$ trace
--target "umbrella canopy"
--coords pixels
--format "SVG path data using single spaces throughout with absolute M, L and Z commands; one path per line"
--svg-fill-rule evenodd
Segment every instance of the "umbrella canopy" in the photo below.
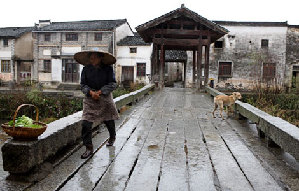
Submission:
M 83 52 L 79 52 L 74 55 L 74 59 L 79 63 L 83 65 L 87 65 L 90 64 L 90 57 L 92 53 L 94 53 L 99 54 L 102 59 L 102 63 L 104 64 L 111 65 L 115 63 L 116 62 L 116 58 L 111 54 L 106 52 L 98 51 L 81 51 Z

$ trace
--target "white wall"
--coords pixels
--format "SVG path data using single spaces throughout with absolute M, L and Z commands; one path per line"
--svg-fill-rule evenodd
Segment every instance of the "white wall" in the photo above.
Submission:
M 13 80 L 13 76 L 12 63 L 13 65 L 11 58 L 12 57 L 14 53 L 12 52 L 14 49 L 14 39 L 9 39 L 8 42 L 8 46 L 3 47 L 3 39 L 0 39 L 0 79 L 4 81 L 8 81 Z M 11 68 L 11 72 L 9 73 L 1 73 L 1 60 L 9 60 L 11 64 L 10 63 Z
M 52 81 L 55 81 L 62 82 L 62 60 L 60 59 L 52 59 L 51 63 L 52 63 L 51 71 L 52 77 Z
M 62 49 L 62 55 L 74 55 L 76 53 L 81 51 L 81 46 L 77 46 L 71 47 L 63 46 Z
M 116 38 L 115 41 L 116 43 L 119 42 L 119 41 L 127 36 L 134 36 L 134 34 L 132 30 L 131 29 L 131 28 L 127 22 L 123 24 L 116 28 L 115 33 Z

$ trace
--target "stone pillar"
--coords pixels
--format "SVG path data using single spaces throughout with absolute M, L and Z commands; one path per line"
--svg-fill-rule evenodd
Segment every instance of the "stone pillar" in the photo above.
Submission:
M 202 66 L 202 45 L 201 42 L 198 46 L 197 55 L 197 87 L 198 91 L 200 89 L 202 89 L 202 81 L 201 77 L 202 71 L 201 64 Z

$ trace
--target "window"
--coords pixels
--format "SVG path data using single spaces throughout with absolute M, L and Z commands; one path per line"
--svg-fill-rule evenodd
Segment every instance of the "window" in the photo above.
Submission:
M 78 41 L 78 34 L 76 33 L 67 33 L 66 36 L 66 41 Z
M 214 45 L 215 48 L 223 48 L 223 41 L 216 41 Z
M 97 41 L 102 41 L 102 33 L 95 33 L 94 40 Z
M 219 71 L 218 76 L 221 77 L 232 77 L 232 62 L 219 62 Z
M 8 46 L 8 39 L 3 39 L 3 46 Z
M 137 48 L 130 48 L 130 53 L 137 53 Z
M 6 73 L 10 73 L 11 69 L 10 71 L 10 61 L 8 60 L 1 60 L 1 72 Z
M 43 63 L 43 72 L 47 73 L 51 73 L 51 60 L 44 60 Z
M 44 36 L 44 40 L 46 41 L 50 41 L 51 39 L 51 34 L 49 33 L 45 33 Z
M 270 80 L 275 78 L 276 68 L 276 67 L 275 63 L 263 63 L 263 79 Z
M 146 75 L 146 63 L 137 63 L 137 75 L 138 77 L 142 77 Z
M 262 39 L 261 42 L 261 47 L 263 48 L 267 48 L 268 46 L 268 44 L 269 40 L 267 39 Z

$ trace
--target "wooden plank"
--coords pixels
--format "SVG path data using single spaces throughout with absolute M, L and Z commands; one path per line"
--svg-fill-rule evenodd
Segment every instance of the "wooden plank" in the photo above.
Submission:
M 170 35 L 187 36 L 199 36 L 201 35 L 206 36 L 210 35 L 211 36 L 215 36 L 215 34 L 210 31 L 206 30 L 195 30 L 177 29 L 154 29 L 148 32 L 152 35 L 157 34 Z
M 242 170 L 256 191 L 275 190 L 280 191 L 282 190 L 275 180 L 273 178 L 264 168 L 259 161 L 247 147 L 240 139 L 232 129 L 226 121 L 220 121 L 221 119 L 211 120 L 215 126 L 219 127 L 219 131 L 225 142 L 236 159 Z
M 202 134 L 199 126 L 195 117 L 191 120 L 184 120 L 185 134 L 186 143 L 185 144 L 185 150 L 187 150 L 188 167 L 189 175 L 189 180 L 190 190 L 200 190 L 205 191 L 207 190 L 212 191 L 216 191 L 217 183 L 214 183 L 214 174 L 212 166 L 206 146 L 203 140 Z
M 131 119 L 125 123 L 122 128 L 120 128 L 117 132 L 115 146 L 113 147 L 107 147 L 105 146 L 98 150 L 87 162 L 61 189 L 66 191 L 73 190 L 92 190 L 96 183 L 102 176 L 115 158 L 121 150 L 124 145 L 127 141 L 128 137 L 130 137 L 132 132 L 136 126 L 139 120 L 135 119 Z
M 227 147 L 221 138 L 217 131 L 209 121 L 208 118 L 200 118 L 198 122 L 203 132 L 204 137 L 212 160 L 213 165 L 218 177 L 221 188 L 222 190 L 241 191 L 239 190 L 246 191 L 253 190 L 253 189 L 241 170 Z
M 100 180 L 97 185 L 93 190 L 124 190 L 128 181 L 130 177 L 131 172 L 133 171 L 135 166 L 135 162 L 138 161 L 139 154 L 144 145 L 145 140 L 146 141 L 148 134 L 151 129 L 153 121 L 151 120 L 140 120 L 137 126 L 137 128 L 116 158 L 111 164 L 108 169 Z
M 183 47 L 190 46 L 198 46 L 199 44 L 199 40 L 197 39 L 173 39 L 167 38 L 169 39 L 165 38 L 153 38 L 153 42 L 160 45 L 170 46 L 168 45 L 175 46 L 185 46 Z
M 156 190 L 160 169 L 163 153 L 163 149 L 167 132 L 167 128 L 168 120 L 160 119 L 155 121 L 143 148 L 140 155 L 139 159 L 127 185 L 126 190 L 131 191 L 135 191 L 139 190 L 150 191 Z
M 160 184 L 159 182 L 158 190 L 176 191 L 179 190 L 188 190 L 188 174 L 186 166 L 186 156 L 184 148 L 184 141 L 185 143 L 184 134 L 184 120 L 173 120 L 169 122 L 168 131 L 168 135 L 166 139 L 165 150 L 163 158 L 161 173 Z

